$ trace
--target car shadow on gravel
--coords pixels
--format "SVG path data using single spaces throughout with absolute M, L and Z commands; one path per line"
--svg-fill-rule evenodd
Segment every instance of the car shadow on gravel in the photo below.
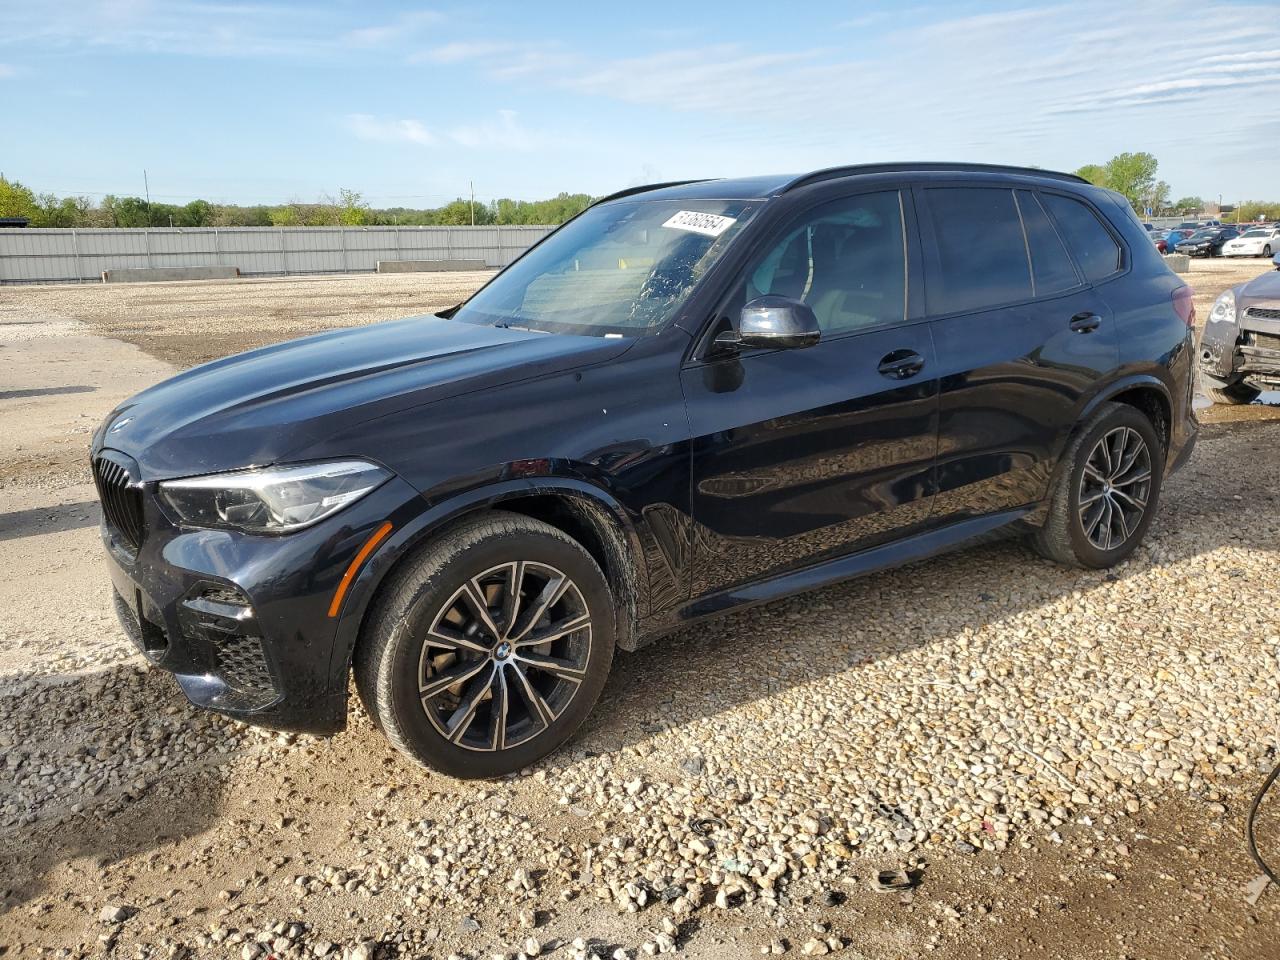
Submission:
M 235 761 L 243 751 L 243 738 L 234 723 L 190 708 L 169 675 L 146 668 L 140 657 L 132 657 L 91 672 L 60 674 L 29 672 L 0 676 L 0 865 L 0 916 L 43 892 L 61 868 L 94 874 L 107 864 L 202 833 L 218 822 Z M 93 879 L 76 887 L 94 890 Z
M 0 513 L 0 541 L 10 540 L 95 526 L 99 523 L 99 506 L 95 500 Z

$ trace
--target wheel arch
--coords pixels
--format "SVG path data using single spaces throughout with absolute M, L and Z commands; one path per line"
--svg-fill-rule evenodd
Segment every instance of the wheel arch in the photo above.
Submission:
M 1148 417 L 1165 447 L 1166 455 L 1170 447 L 1173 411 L 1173 402 L 1168 386 L 1154 374 L 1134 374 L 1114 381 L 1095 394 L 1081 411 L 1064 449 L 1068 448 L 1071 442 L 1093 417 L 1102 404 L 1110 402 L 1133 406 Z
M 615 642 L 622 650 L 635 650 L 639 613 L 647 595 L 647 575 L 637 533 L 624 508 L 605 491 L 587 482 L 563 478 L 532 478 L 502 482 L 469 490 L 441 503 L 431 504 L 424 500 L 422 513 L 403 523 L 372 556 L 353 581 L 342 610 L 330 663 L 330 689 L 346 692 L 353 655 L 378 596 L 402 563 L 457 523 L 495 510 L 518 513 L 553 525 L 578 541 L 603 570 L 616 599 Z

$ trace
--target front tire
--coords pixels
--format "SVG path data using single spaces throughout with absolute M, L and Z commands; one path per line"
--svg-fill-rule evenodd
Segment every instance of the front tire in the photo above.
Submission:
M 521 515 L 496 511 L 479 518 L 463 521 L 404 563 L 378 598 L 359 645 L 353 671 L 363 704 L 392 744 L 421 764 L 460 778 L 491 778 L 514 772 L 546 756 L 571 736 L 587 717 L 605 684 L 614 653 L 614 604 L 606 579 L 588 551 L 556 527 Z
M 1264 258 L 1270 257 L 1272 254 L 1272 249 L 1269 244 L 1264 246 L 1261 256 Z
M 1165 459 L 1165 449 L 1151 421 L 1140 411 L 1129 405 L 1106 403 L 1069 445 L 1052 490 L 1046 523 L 1032 534 L 1032 544 L 1042 555 L 1065 565 L 1097 569 L 1113 566 L 1131 554 L 1144 537 L 1158 504 Z

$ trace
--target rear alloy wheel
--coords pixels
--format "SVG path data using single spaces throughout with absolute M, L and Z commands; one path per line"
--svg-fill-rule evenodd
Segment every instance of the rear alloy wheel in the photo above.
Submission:
M 423 764 L 458 777 L 495 777 L 523 768 L 554 750 L 576 730 L 594 705 L 607 677 L 614 649 L 614 606 L 606 579 L 587 550 L 559 529 L 522 515 L 496 512 L 455 526 L 402 565 L 378 600 L 358 649 L 355 667 L 357 686 L 368 711 L 393 744 Z
M 1268 244 L 1264 246 L 1262 253 L 1262 257 L 1266 258 L 1272 255 L 1272 247 Z
M 1133 428 L 1122 426 L 1110 431 L 1096 442 L 1082 469 L 1077 500 L 1078 520 L 1087 539 L 1100 551 L 1109 551 L 1122 546 L 1142 524 L 1149 501 L 1153 478 L 1151 453 L 1144 439 Z
M 1119 563 L 1137 547 L 1147 530 L 1158 501 L 1165 460 L 1165 450 L 1152 423 L 1142 411 L 1125 404 L 1107 403 L 1075 437 L 1064 456 L 1052 488 L 1045 523 L 1031 536 L 1032 544 L 1042 555 L 1066 565 L 1101 568 Z

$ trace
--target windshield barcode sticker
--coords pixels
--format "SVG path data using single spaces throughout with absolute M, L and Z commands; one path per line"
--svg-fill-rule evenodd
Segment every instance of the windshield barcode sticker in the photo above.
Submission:
M 667 228 L 687 231 L 717 238 L 736 222 L 735 218 L 727 217 L 713 214 L 681 210 L 666 221 L 663 226 Z

